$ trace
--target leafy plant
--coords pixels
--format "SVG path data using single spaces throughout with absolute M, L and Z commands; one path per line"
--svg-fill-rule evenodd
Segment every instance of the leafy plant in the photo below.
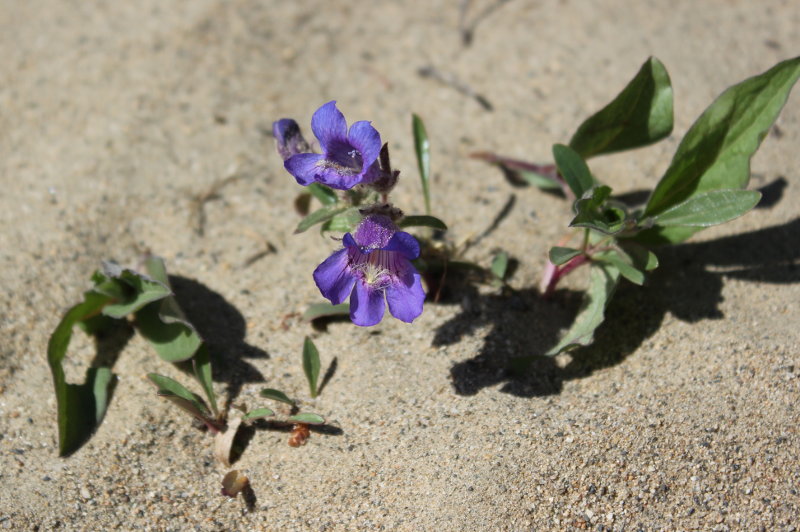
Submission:
M 704 228 L 732 220 L 746 213 L 758 203 L 761 193 L 745 189 L 750 178 L 750 160 L 780 112 L 800 74 L 800 57 L 784 61 L 764 73 L 746 80 L 725 90 L 701 115 L 685 135 L 664 175 L 659 180 L 643 208 L 633 208 L 615 199 L 611 188 L 601 183 L 592 173 L 586 161 L 593 156 L 645 146 L 668 136 L 672 129 L 672 90 L 668 74 L 659 60 L 650 57 L 637 74 L 614 100 L 581 124 L 567 145 L 557 144 L 553 147 L 554 166 L 528 163 L 485 152 L 473 154 L 477 158 L 499 165 L 507 172 L 528 174 L 528 182 L 545 189 L 557 186 L 572 203 L 573 218 L 569 226 L 576 229 L 578 244 L 569 247 L 567 238 L 551 249 L 541 286 L 543 297 L 550 297 L 560 280 L 580 266 L 588 265 L 590 269 L 589 283 L 583 305 L 571 327 L 546 354 L 554 355 L 572 347 L 592 343 L 595 329 L 605 320 L 605 310 L 621 278 L 642 285 L 647 273 L 659 265 L 654 251 L 660 245 L 681 243 Z
M 84 300 L 67 311 L 51 336 L 48 345 L 48 360 L 53 378 L 56 396 L 60 455 L 65 456 L 77 450 L 90 436 L 102 420 L 111 396 L 115 379 L 109 365 L 88 368 L 84 384 L 67 384 L 62 364 L 71 341 L 73 328 L 77 325 L 93 337 L 104 334 L 131 318 L 137 330 L 151 345 L 162 360 L 173 363 L 189 363 L 206 396 L 210 409 L 198 398 L 174 381 L 165 377 L 155 376 L 166 397 L 183 408 L 203 413 L 207 425 L 218 429 L 222 426 L 211 379 L 211 367 L 208 350 L 198 332 L 188 321 L 178 305 L 170 286 L 163 260 L 153 255 L 144 259 L 145 275 L 110 262 L 104 262 L 103 267 L 92 276 L 93 287 L 84 294 Z

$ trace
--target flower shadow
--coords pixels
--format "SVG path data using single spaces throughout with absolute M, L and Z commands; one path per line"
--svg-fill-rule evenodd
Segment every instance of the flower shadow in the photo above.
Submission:
M 473 292 L 465 294 L 460 313 L 438 328 L 433 345 L 452 344 L 481 327 L 490 327 L 478 356 L 453 365 L 451 376 L 455 392 L 460 395 L 474 395 L 484 388 L 502 383 L 501 392 L 523 397 L 546 396 L 560 393 L 565 382 L 591 375 L 594 371 L 620 364 L 659 328 L 667 312 L 684 321 L 691 323 L 724 317 L 720 307 L 725 278 L 732 278 L 762 283 L 787 284 L 800 282 L 800 251 L 794 243 L 800 240 L 800 217 L 786 224 L 705 242 L 683 244 L 656 250 L 661 265 L 649 278 L 644 288 L 623 281 L 606 311 L 607 319 L 596 332 L 594 344 L 555 358 L 535 355 L 546 352 L 556 342 L 559 332 L 570 325 L 579 308 L 580 292 L 558 291 L 551 300 L 545 301 L 533 290 L 518 292 L 506 299 L 496 295 L 480 296 Z M 533 363 L 522 375 L 516 375 L 508 369 L 511 359 L 532 355 Z

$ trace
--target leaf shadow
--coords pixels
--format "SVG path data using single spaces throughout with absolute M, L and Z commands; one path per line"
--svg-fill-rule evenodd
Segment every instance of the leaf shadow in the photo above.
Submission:
M 212 377 L 214 381 L 225 383 L 229 403 L 240 394 L 243 384 L 265 382 L 264 376 L 258 369 L 245 359 L 269 359 L 268 353 L 261 349 L 245 342 L 246 332 L 246 321 L 240 312 L 221 295 L 197 281 L 183 277 L 170 275 L 169 280 L 175 294 L 176 300 L 191 324 L 192 323 L 208 346 L 212 365 Z
M 660 265 L 642 288 L 623 281 L 606 311 L 607 319 L 596 332 L 594 344 L 555 357 L 535 356 L 546 351 L 556 342 L 560 330 L 569 326 L 578 310 L 581 293 L 561 290 L 550 300 L 545 302 L 534 289 L 516 292 L 509 298 L 465 292 L 460 313 L 438 328 L 433 345 L 450 345 L 483 327 L 489 328 L 478 355 L 454 365 L 450 373 L 455 392 L 460 395 L 474 395 L 484 388 L 500 384 L 502 392 L 522 397 L 548 396 L 560 393 L 565 382 L 586 377 L 599 370 L 621 363 L 657 331 L 668 312 L 684 322 L 697 323 L 703 320 L 725 318 L 720 308 L 725 278 L 732 278 L 762 283 L 789 284 L 800 282 L 800 249 L 795 245 L 800 239 L 800 217 L 786 224 L 705 242 L 684 244 L 657 249 Z M 522 375 L 515 375 L 508 368 L 514 358 L 532 355 L 533 363 Z

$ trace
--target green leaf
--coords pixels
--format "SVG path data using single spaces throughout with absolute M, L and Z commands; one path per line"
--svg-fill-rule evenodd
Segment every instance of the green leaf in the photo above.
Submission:
M 585 192 L 592 188 L 595 182 L 587 165 L 581 156 L 571 148 L 561 144 L 554 144 L 552 150 L 555 162 L 559 171 L 576 198 L 581 198 Z
M 190 391 L 177 381 L 168 377 L 154 373 L 148 373 L 147 376 L 150 381 L 158 387 L 158 395 L 169 399 L 188 411 L 203 420 L 212 416 L 200 397 Z M 187 408 L 191 405 L 191 409 Z
M 363 217 L 357 207 L 351 207 L 340 213 L 335 215 L 330 219 L 322 224 L 320 231 L 323 232 L 352 232 L 361 220 Z
M 733 189 L 735 190 L 714 190 L 692 196 L 687 200 L 666 210 L 653 218 L 654 224 L 661 227 L 682 226 L 705 227 L 721 224 L 737 218 L 750 210 L 757 204 L 761 197 L 761 192 L 755 191 Z
M 136 313 L 136 327 L 142 335 L 151 345 L 163 360 L 174 363 L 184 361 L 192 358 L 202 344 L 202 339 L 188 321 L 179 319 L 175 313 L 177 306 L 172 297 L 160 302 L 151 303 Z
M 180 308 L 171 290 L 164 262 L 160 257 L 151 256 L 146 260 L 145 265 L 149 275 L 167 288 L 169 294 L 161 300 L 149 304 L 136 313 L 136 324 L 140 333 L 144 336 L 163 360 L 174 363 L 184 361 L 193 357 L 203 343 L 199 334 Z
M 613 264 L 593 262 L 590 270 L 590 285 L 583 304 L 571 327 L 563 337 L 559 343 L 545 354 L 553 356 L 573 346 L 592 344 L 594 337 L 594 331 L 604 322 L 604 312 L 616 288 L 619 278 L 619 272 Z
M 273 389 L 269 388 L 261 389 L 260 395 L 263 397 L 285 403 L 292 406 L 296 405 L 295 401 L 291 399 L 284 393 L 278 390 Z
M 104 261 L 102 273 L 98 272 L 93 278 L 97 291 L 114 297 L 114 301 L 106 306 L 103 310 L 104 315 L 114 318 L 122 318 L 142 308 L 146 305 L 165 298 L 171 293 L 169 287 L 155 279 L 148 277 L 129 269 L 124 269 L 114 262 Z
M 327 303 L 319 303 L 311 305 L 304 313 L 302 317 L 303 321 L 313 321 L 319 318 L 328 317 L 349 316 L 349 303 L 343 303 L 336 305 L 334 305 Z
M 549 254 L 549 259 L 552 264 L 556 266 L 562 265 L 571 259 L 583 253 L 581 250 L 570 248 L 557 246 L 550 249 Z
M 644 273 L 633 265 L 631 259 L 620 250 L 612 250 L 607 252 L 597 254 L 592 258 L 597 260 L 604 261 L 613 265 L 620 273 L 624 277 L 635 284 L 642 285 L 645 279 Z
M 195 376 L 201 385 L 210 404 L 213 414 L 218 417 L 219 413 L 218 407 L 212 381 L 212 368 L 207 344 L 203 343 L 198 349 L 192 361 Z
M 321 416 L 317 414 L 311 413 L 300 413 L 287 418 L 287 421 L 293 422 L 302 423 L 313 425 L 319 425 L 325 423 L 325 419 Z
M 531 171 L 521 170 L 516 170 L 516 173 L 526 182 L 531 185 L 543 190 L 562 190 L 562 185 L 557 180 L 545 175 Z
M 415 150 L 425 203 L 426 215 L 431 213 L 430 200 L 429 184 L 430 178 L 430 147 L 426 129 L 422 120 L 418 115 L 413 114 L 412 119 L 412 128 Z
M 438 218 L 428 215 L 413 215 L 409 216 L 406 216 L 400 220 L 398 226 L 402 228 L 411 227 L 417 227 L 421 226 L 435 228 L 433 229 L 447 230 L 446 224 Z
M 314 225 L 325 222 L 348 209 L 349 207 L 346 205 L 333 204 L 335 205 L 331 205 L 325 206 L 313 212 L 306 217 L 299 223 L 294 232 L 296 234 L 302 233 Z
M 800 56 L 780 63 L 761 75 L 750 78 L 727 89 L 706 109 L 686 134 L 679 146 L 668 169 L 653 191 L 645 209 L 644 216 L 655 216 L 685 201 L 694 195 L 712 190 L 744 188 L 748 184 L 750 173 L 750 160 L 787 100 L 790 91 L 800 75 Z M 677 236 L 671 238 L 667 235 L 667 241 L 677 242 Z
M 651 251 L 636 243 L 629 240 L 624 240 L 620 242 L 620 244 L 631 259 L 633 266 L 640 270 L 651 271 L 657 268 L 659 264 L 657 256 Z
M 319 183 L 314 182 L 307 186 L 306 190 L 324 205 L 328 206 L 333 205 L 339 201 L 336 192 L 332 189 Z
M 673 127 L 673 93 L 669 76 L 664 66 L 658 59 L 651 57 L 642 66 L 637 74 L 616 98 L 605 107 L 582 123 L 568 144 L 585 159 L 601 154 L 636 148 L 653 143 L 669 135 Z
M 275 414 L 271 409 L 267 408 L 258 408 L 249 412 L 241 418 L 243 421 L 247 421 L 262 418 L 274 416 Z
M 585 193 L 583 197 L 577 200 L 574 205 L 576 215 L 569 225 L 573 227 L 585 227 L 599 231 L 605 234 L 616 234 L 626 228 L 626 213 L 620 206 L 606 202 L 612 192 L 609 186 L 596 186 Z
M 317 385 L 321 366 L 320 362 L 319 353 L 315 345 L 310 337 L 306 336 L 304 342 L 302 354 L 303 369 L 309 385 L 310 393 L 312 398 L 316 397 L 318 392 Z
M 500 251 L 494 258 L 491 265 L 491 272 L 495 278 L 499 281 L 504 282 L 507 271 L 508 266 L 509 258 L 507 253 Z
M 92 291 L 84 293 L 84 301 L 74 306 L 67 311 L 49 338 L 47 351 L 48 361 L 53 378 L 57 405 L 57 418 L 60 456 L 65 456 L 74 452 L 89 438 L 101 421 L 106 411 L 114 381 L 110 368 L 106 367 L 88 368 L 83 384 L 67 384 L 62 364 L 72 337 L 73 326 L 98 314 L 111 300 L 110 296 Z

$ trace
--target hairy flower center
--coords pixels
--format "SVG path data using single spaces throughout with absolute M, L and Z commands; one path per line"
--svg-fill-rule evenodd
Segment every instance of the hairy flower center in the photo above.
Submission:
M 396 275 L 397 270 L 395 252 L 380 250 L 376 250 L 371 253 L 361 255 L 352 266 L 362 281 L 373 289 L 384 289 L 391 284 L 393 275 Z
M 361 173 L 363 166 L 363 158 L 360 152 L 348 143 L 340 141 L 329 147 L 324 158 L 317 163 L 318 167 L 333 170 L 339 174 L 351 176 Z

